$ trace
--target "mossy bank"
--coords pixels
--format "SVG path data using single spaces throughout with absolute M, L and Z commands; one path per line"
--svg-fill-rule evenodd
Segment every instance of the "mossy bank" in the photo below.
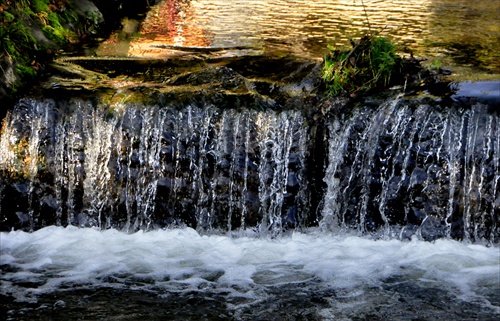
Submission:
M 81 47 L 82 42 L 90 42 L 97 37 L 104 35 L 118 25 L 122 17 L 144 12 L 148 4 L 147 0 L 136 1 L 108 0 L 101 1 L 89 0 L 0 0 L 0 98 L 3 102 L 0 108 L 0 117 L 4 114 L 21 90 L 26 87 L 44 73 L 46 63 L 51 60 L 58 51 Z

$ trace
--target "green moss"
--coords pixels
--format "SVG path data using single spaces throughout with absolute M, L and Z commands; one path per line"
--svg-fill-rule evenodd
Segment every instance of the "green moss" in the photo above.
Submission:
M 40 13 L 49 11 L 49 0 L 32 0 L 32 3 L 34 7 L 35 12 Z
M 24 65 L 23 64 L 19 64 L 16 66 L 16 70 L 19 75 L 23 78 L 28 77 L 33 77 L 37 75 L 37 72 L 33 67 Z
M 1 46 L 1 49 L 9 55 L 13 60 L 18 61 L 24 61 L 23 57 L 21 53 L 26 50 L 30 51 L 36 48 L 36 41 L 32 34 L 30 29 L 24 25 L 21 21 L 17 21 L 8 26 L 0 29 L 0 36 L 4 39 L 0 42 Z
M 58 15 L 54 12 L 49 12 L 48 15 L 48 21 L 50 25 L 56 29 L 63 29 L 62 25 L 60 24 Z
M 57 29 L 51 26 L 43 26 L 42 29 L 47 38 L 53 41 L 58 44 L 64 44 L 68 42 L 63 31 L 59 29 Z
M 55 12 L 49 12 L 47 16 L 48 25 L 41 27 L 47 37 L 58 44 L 65 44 L 73 37 L 73 33 L 69 30 L 63 27 L 60 22 L 59 17 Z
M 76 1 L 62 0 L 11 0 L 0 14 L 0 56 L 8 57 L 8 59 L 15 62 L 15 70 L 21 81 L 14 84 L 8 84 L 13 93 L 32 77 L 37 74 L 37 71 L 57 49 L 71 41 L 76 40 L 75 29 L 79 32 L 88 32 L 90 27 L 82 25 L 89 22 L 88 17 L 80 14 L 70 5 Z M 40 33 L 41 31 L 51 42 L 37 40 L 33 35 Z M 0 1 L 5 4 L 5 1 Z
M 10 29 L 11 32 L 10 39 L 16 41 L 19 47 L 26 49 L 37 49 L 36 44 L 36 40 L 32 34 L 30 28 L 24 25 L 22 21 L 18 21 L 12 25 Z

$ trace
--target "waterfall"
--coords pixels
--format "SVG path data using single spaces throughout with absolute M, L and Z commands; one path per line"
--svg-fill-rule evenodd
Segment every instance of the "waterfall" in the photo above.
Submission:
M 229 109 L 207 104 L 168 106 L 130 104 L 102 105 L 86 100 L 73 99 L 66 101 L 23 99 L 4 120 L 0 139 L 1 201 L 2 229 L 19 228 L 31 230 L 50 225 L 72 225 L 122 229 L 126 231 L 146 230 L 171 226 L 188 226 L 207 232 L 252 229 L 264 235 L 277 236 L 287 230 L 319 225 L 325 231 L 356 231 L 361 234 L 377 232 L 380 237 L 405 239 L 414 235 L 429 240 L 444 237 L 496 243 L 499 239 L 500 187 L 500 119 L 497 111 L 481 103 L 447 106 L 428 99 L 392 98 L 380 104 L 363 104 L 343 113 L 313 114 L 306 110 L 275 110 Z
M 10 214 L 5 201 L 2 205 L 4 215 L 27 216 L 21 227 L 31 229 L 53 224 L 120 228 L 129 231 L 174 225 L 185 225 L 205 230 L 232 230 L 258 227 L 263 233 L 269 231 L 275 236 L 286 228 L 299 226 L 307 213 L 307 183 L 305 173 L 308 134 L 301 111 L 266 112 L 225 110 L 210 106 L 165 107 L 132 105 L 102 106 L 87 101 L 73 100 L 68 102 L 42 101 L 26 99 L 22 101 L 5 121 L 2 139 L 2 176 L 17 175 L 16 182 L 3 195 L 10 193 L 19 202 L 28 198 L 27 210 L 14 208 Z M 26 192 L 20 190 L 23 185 L 29 186 Z
M 417 105 L 401 98 L 382 104 L 379 108 L 367 107 L 354 110 L 348 119 L 334 119 L 329 125 L 329 163 L 325 176 L 327 187 L 322 225 L 326 229 L 357 229 L 363 233 L 381 229 L 385 236 L 406 238 L 416 233 L 425 239 L 447 236 L 459 239 L 498 241 L 499 233 L 500 195 L 500 148 L 500 116 L 489 107 L 478 103 L 466 108 L 443 106 L 424 102 Z

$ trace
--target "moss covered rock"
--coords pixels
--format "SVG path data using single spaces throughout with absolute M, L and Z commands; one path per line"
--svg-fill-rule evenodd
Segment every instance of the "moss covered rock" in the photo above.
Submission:
M 124 6 L 130 10 L 124 11 L 123 2 L 114 0 L 101 1 L 81 0 L 0 0 L 0 97 L 5 103 L 0 106 L 0 116 L 2 116 L 21 88 L 30 83 L 45 70 L 46 63 L 51 60 L 58 50 L 79 44 L 83 41 L 87 41 L 105 30 L 105 26 L 112 26 L 118 23 L 127 12 L 131 12 L 130 5 Z M 147 1 L 138 1 L 133 5 L 138 13 L 147 6 Z

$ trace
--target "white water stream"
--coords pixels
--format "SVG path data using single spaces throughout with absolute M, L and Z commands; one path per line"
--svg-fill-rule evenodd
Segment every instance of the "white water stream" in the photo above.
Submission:
M 375 299 L 370 289 L 380 289 L 397 280 L 397 286 L 411 284 L 427 291 L 445 291 L 458 302 L 472 302 L 492 316 L 499 315 L 500 252 L 498 247 L 487 247 L 444 239 L 433 242 L 386 240 L 377 240 L 347 235 L 335 236 L 311 230 L 308 234 L 294 233 L 277 239 L 257 238 L 247 233 L 235 238 L 228 235 L 201 235 L 192 229 L 159 230 L 129 234 L 115 230 L 100 231 L 92 228 L 60 227 L 52 226 L 30 233 L 16 231 L 0 234 L 1 244 L 0 266 L 8 265 L 1 278 L 1 294 L 14 296 L 20 301 L 36 302 L 37 296 L 73 288 L 97 289 L 102 286 L 151 291 L 160 295 L 166 291 L 182 294 L 191 291 L 209 291 L 223 293 L 229 297 L 243 297 L 254 303 L 263 299 L 270 287 L 293 286 L 299 291 L 308 292 L 308 284 L 322 290 L 331 289 L 348 296 L 358 304 L 368 304 Z M 332 300 L 320 311 L 323 315 L 332 317 L 352 308 Z M 242 307 L 232 306 L 233 311 Z

